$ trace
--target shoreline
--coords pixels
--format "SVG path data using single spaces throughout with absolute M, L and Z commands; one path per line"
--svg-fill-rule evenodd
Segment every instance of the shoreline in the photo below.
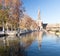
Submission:
M 37 31 L 38 30 L 33 30 L 35 31 L 31 31 L 23 32 L 19 33 L 19 36 L 27 34 Z M 10 36 L 8 34 L 0 34 L 0 37 Z M 17 34 L 14 35 L 18 36 Z

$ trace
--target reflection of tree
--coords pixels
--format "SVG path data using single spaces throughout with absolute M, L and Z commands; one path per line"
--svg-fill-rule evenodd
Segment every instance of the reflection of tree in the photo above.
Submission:
M 41 48 L 42 38 L 43 32 L 41 31 L 42 32 L 38 32 L 37 41 L 38 39 L 38 44 L 39 50 Z
M 27 56 L 27 51 L 26 53 L 25 48 L 29 47 L 33 42 L 36 38 L 36 36 L 38 41 L 39 47 L 40 47 L 42 40 L 42 36 L 43 32 L 38 32 L 38 38 L 37 36 L 37 32 L 33 32 L 35 33 L 28 34 L 24 36 L 23 35 L 21 39 L 20 37 L 20 39 L 14 36 L 12 38 L 12 36 L 4 38 L 5 42 L 5 43 L 4 47 L 1 47 L 0 45 L 1 48 L 0 49 L 1 53 L 0 51 L 0 56 L 4 56 L 4 55 L 9 56 L 20 56 L 18 55 L 23 56 Z M 1 46 L 1 41 L 0 44 Z M 2 43 L 3 43 L 3 42 L 2 41 Z M 21 45 L 21 43 L 22 43 L 22 44 Z M 2 51 L 1 52 L 1 50 L 2 50 Z M 2 54 L 3 52 L 3 55 Z
M 30 46 L 35 39 L 37 35 L 35 34 L 37 33 L 30 33 L 32 34 L 27 34 L 26 36 L 21 38 L 21 42 L 23 47 L 26 48 Z
M 20 56 L 21 55 L 22 56 L 26 55 L 27 56 L 25 51 L 24 48 L 20 45 L 20 42 L 19 39 L 17 37 L 7 37 L 7 38 L 5 37 L 0 39 L 2 41 L 0 41 L 0 56 Z M 1 42 L 3 43 L 1 44 Z M 12 39 L 12 38 L 14 38 Z M 2 46 L 1 46 L 2 45 Z

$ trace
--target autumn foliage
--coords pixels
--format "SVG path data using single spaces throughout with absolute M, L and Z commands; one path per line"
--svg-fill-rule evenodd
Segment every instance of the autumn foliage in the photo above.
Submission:
M 5 26 L 7 22 L 8 23 L 13 27 L 17 27 L 18 23 L 21 18 L 21 16 L 23 13 L 22 7 L 22 3 L 21 0 L 0 0 L 0 25 L 2 21 L 5 23 Z
M 38 26 L 34 20 L 32 20 L 32 18 L 25 14 L 24 16 L 23 12 L 24 11 L 22 7 L 22 3 L 21 0 L 0 0 L 0 25 L 3 21 L 5 25 L 10 26 L 13 28 L 21 27 L 20 28 L 20 29 L 24 29 L 29 30 L 37 29 L 38 27 Z M 22 17 L 23 15 L 23 18 L 20 17 Z
M 32 18 L 27 15 L 23 15 L 25 16 L 20 20 L 20 27 L 21 29 L 30 30 L 34 30 L 38 28 L 38 26 L 34 20 L 32 20 Z

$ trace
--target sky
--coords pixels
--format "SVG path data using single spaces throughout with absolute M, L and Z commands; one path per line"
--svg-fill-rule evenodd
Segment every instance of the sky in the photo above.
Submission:
M 22 0 L 23 2 L 23 6 L 25 7 L 26 13 L 27 14 L 35 20 L 37 20 L 38 16 L 37 18 L 38 14 L 38 10 L 40 9 L 40 13 L 41 19 L 43 22 L 44 23 L 60 23 L 60 0 Z

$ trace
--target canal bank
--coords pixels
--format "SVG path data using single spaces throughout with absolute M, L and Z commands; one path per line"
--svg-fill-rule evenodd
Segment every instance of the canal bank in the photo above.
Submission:
M 38 30 L 20 30 L 20 32 L 19 33 L 16 31 L 4 31 L 6 32 L 0 31 L 0 37 L 7 36 L 17 36 L 18 34 L 20 35 L 18 36 L 23 35 L 30 33 L 37 31 Z

